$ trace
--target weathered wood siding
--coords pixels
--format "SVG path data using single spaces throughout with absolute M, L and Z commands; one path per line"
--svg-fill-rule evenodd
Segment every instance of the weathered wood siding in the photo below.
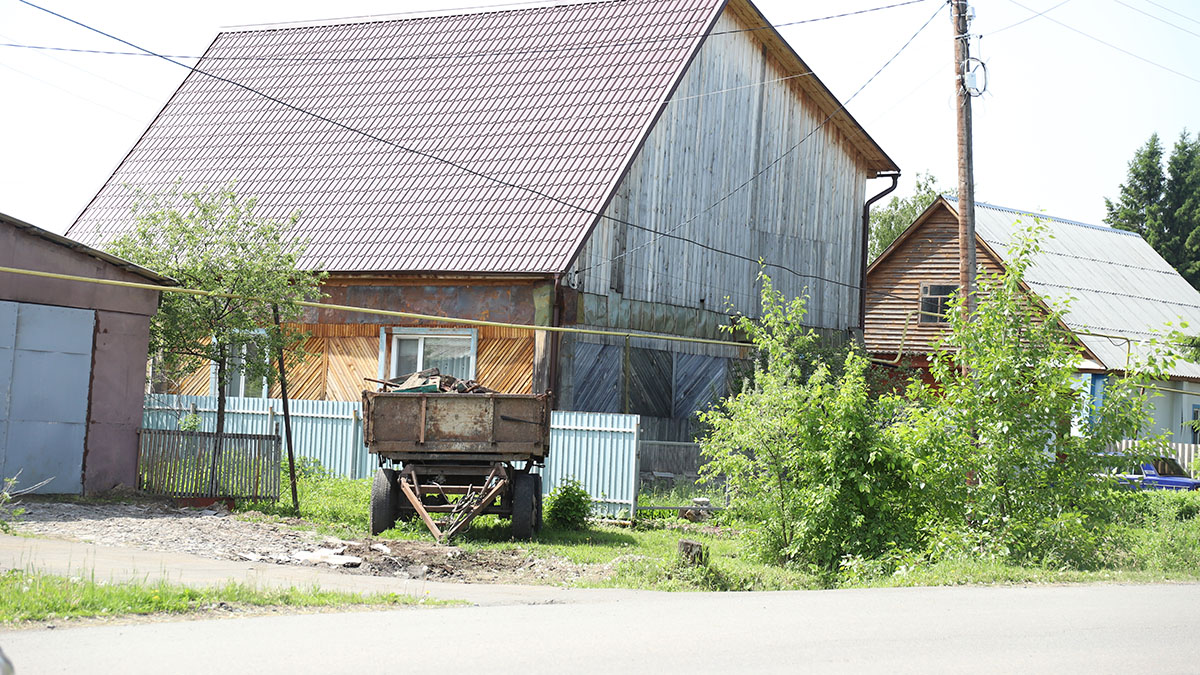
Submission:
M 867 175 L 863 159 L 833 123 L 817 129 L 829 114 L 819 110 L 798 79 L 755 85 L 795 74 L 766 51 L 755 32 L 738 32 L 747 25 L 726 11 L 693 61 L 605 212 L 609 217 L 652 228 L 652 233 L 602 218 L 577 260 L 575 284 L 583 293 L 609 296 L 611 305 L 635 301 L 722 312 L 728 299 L 740 312 L 755 314 L 758 308 L 757 265 L 661 235 L 665 232 L 700 241 L 707 246 L 781 264 L 803 274 L 835 280 L 842 285 L 767 268 L 777 288 L 790 296 L 810 294 L 808 324 L 841 330 L 857 324 L 861 245 L 861 215 Z M 647 330 L 661 330 L 646 313 L 614 312 L 605 325 Z M 743 187 L 716 206 L 708 208 L 745 183 Z
M 524 324 L 547 323 L 545 302 L 539 302 L 547 283 L 535 279 L 513 280 L 413 277 L 332 277 L 322 288 L 328 303 L 434 315 L 455 316 Z M 302 363 L 293 361 L 288 367 L 289 397 L 300 399 L 357 401 L 369 383 L 362 379 L 378 377 L 380 327 L 471 328 L 450 322 L 430 322 L 328 309 L 306 311 L 306 322 L 298 327 L 310 335 L 304 346 L 308 356 Z M 486 386 L 505 393 L 530 393 L 533 388 L 536 337 L 532 332 L 486 326 L 477 328 L 476 379 Z M 210 371 L 206 368 L 185 378 L 173 391 L 185 395 L 209 395 Z M 271 389 L 270 397 L 281 396 L 277 384 Z M 385 354 L 385 362 L 390 362 L 390 354 Z
M 948 328 L 946 324 L 922 323 L 918 321 L 922 283 L 958 285 L 959 279 L 958 215 L 943 206 L 930 213 L 925 221 L 868 273 L 866 311 L 865 342 L 868 352 L 876 355 L 893 356 L 900 350 L 907 320 L 907 335 L 903 343 L 903 351 L 908 354 L 927 354 Z M 977 262 L 988 273 L 1000 273 L 1003 269 L 1000 263 L 981 248 L 977 248 Z

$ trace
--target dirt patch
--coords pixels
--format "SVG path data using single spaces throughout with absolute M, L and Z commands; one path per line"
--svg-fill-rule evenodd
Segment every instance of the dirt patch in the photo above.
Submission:
M 582 580 L 596 580 L 611 573 L 611 565 L 580 565 L 556 556 L 535 556 L 520 547 L 472 550 L 451 546 L 441 546 L 431 541 L 358 539 L 351 541 L 326 537 L 309 530 L 297 529 L 305 524 L 297 519 L 268 519 L 260 514 L 231 515 L 223 509 L 177 508 L 165 503 L 122 504 L 93 504 L 34 502 L 23 504 L 26 512 L 17 524 L 18 532 L 94 543 L 99 545 L 132 547 L 146 550 L 185 553 L 218 559 L 289 565 L 315 565 L 351 574 L 480 583 L 531 583 L 570 584 Z M 310 554 L 323 551 L 334 563 L 312 560 Z

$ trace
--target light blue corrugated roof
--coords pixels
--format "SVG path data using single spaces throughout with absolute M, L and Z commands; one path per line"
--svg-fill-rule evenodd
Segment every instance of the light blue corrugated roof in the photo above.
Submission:
M 1132 352 L 1135 356 L 1150 349 L 1144 341 L 1172 326 L 1188 323 L 1190 334 L 1200 329 L 1200 294 L 1136 233 L 1049 216 L 1039 213 L 976 202 L 976 234 L 1003 259 L 1007 260 L 1015 232 L 1036 222 L 1047 228 L 1047 236 L 1041 240 L 1041 251 L 1035 256 L 1025 278 L 1029 286 L 1056 309 L 1064 310 L 1063 320 L 1071 330 L 1106 334 L 1142 341 L 1133 343 Z M 1123 370 L 1126 362 L 1126 341 L 1078 333 L 1079 338 L 1108 369 Z M 1200 378 L 1200 364 L 1181 362 L 1171 371 L 1174 376 Z M 958 201 L 947 197 L 953 207 Z

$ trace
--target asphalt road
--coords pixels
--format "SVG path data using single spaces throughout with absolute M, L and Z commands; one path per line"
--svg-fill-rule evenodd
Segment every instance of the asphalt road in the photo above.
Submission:
M 1200 626 L 1200 585 L 1100 585 L 1096 586 L 978 587 L 709 594 L 623 593 L 572 598 L 559 604 L 500 605 L 362 613 L 281 616 L 0 633 L 0 643 L 19 673 L 267 673 L 482 672 L 486 673 L 667 672 L 1107 673 L 1200 673 L 1200 656 L 1195 648 Z

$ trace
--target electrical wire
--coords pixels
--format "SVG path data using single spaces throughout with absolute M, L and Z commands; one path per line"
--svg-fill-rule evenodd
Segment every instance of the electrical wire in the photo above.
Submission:
M 916 32 L 861 86 L 844 102 L 839 103 L 838 107 L 808 133 L 785 151 L 740 184 L 704 209 L 673 227 L 663 232 L 635 225 L 633 226 L 657 235 L 647 241 L 631 249 L 609 258 L 607 262 L 612 262 L 648 246 L 665 237 L 686 241 L 711 250 L 718 250 L 688 238 L 673 234 L 676 231 L 690 224 L 720 205 L 749 185 L 778 164 L 819 131 L 851 102 L 885 70 L 930 24 L 945 7 L 940 5 Z M 811 278 L 821 278 L 808 275 L 802 275 L 783 265 L 765 262 L 726 251 L 728 255 L 782 269 L 798 276 L 807 276 Z M 579 272 L 586 271 L 587 267 Z
M 1041 18 L 1052 22 L 1064 28 L 1103 45 L 1158 68 L 1189 80 L 1200 85 L 1200 79 L 1151 60 L 1078 29 L 1041 13 Z M 1008 1 L 1027 11 L 1034 12 L 1036 11 L 1015 0 Z
M 1062 0 L 1062 1 L 1047 9 L 1027 17 L 1014 23 L 985 34 L 985 36 L 992 36 L 1025 23 L 1055 10 L 1071 1 L 1072 0 Z
M 898 3 L 822 17 L 741 29 L 700 33 L 678 33 L 668 36 L 587 42 L 559 47 L 529 48 L 502 50 L 482 50 L 435 55 L 408 56 L 363 57 L 230 56 L 210 55 L 203 56 L 158 54 L 124 41 L 120 41 L 141 51 L 113 51 L 11 43 L 0 43 L 0 47 L 4 47 L 103 55 L 129 56 L 192 60 L 303 63 L 361 63 L 407 61 L 422 61 L 568 52 L 589 49 L 689 40 L 704 36 L 730 35 L 814 23 L 922 3 L 930 0 L 907 0 Z M 26 4 L 63 18 L 63 16 L 29 2 L 20 0 Z M 436 16 L 451 16 L 440 12 Z M 265 26 L 275 24 L 259 24 Z
M 1142 9 L 1133 6 L 1121 0 L 1112 0 L 1115 2 L 1132 10 L 1172 27 L 1196 37 L 1200 37 L 1200 33 L 1195 32 L 1182 27 L 1167 20 L 1152 14 Z
M 1146 2 L 1194 23 L 1200 24 L 1200 20 L 1191 17 L 1181 13 L 1152 0 L 1145 0 Z
M 308 110 L 236 81 L 180 62 L 169 56 L 162 55 L 82 22 L 26 0 L 20 0 L 22 3 L 130 47 L 196 73 L 221 81 L 254 94 L 294 111 L 363 137 L 415 155 L 451 166 L 464 172 L 502 186 L 529 193 L 565 207 L 637 229 L 657 234 L 655 229 L 605 214 L 564 200 L 537 189 L 521 185 L 495 177 L 433 154 L 412 148 Z M 716 202 L 675 228 L 679 228 L 711 210 L 748 185 L 783 159 L 845 108 L 843 103 L 819 125 L 785 152 Z M 895 55 L 890 59 L 848 99 L 847 104 L 864 89 L 897 58 L 942 10 L 943 6 L 939 5 L 938 9 Z M 759 264 L 759 259 L 734 253 L 668 232 L 659 234 L 687 242 L 707 250 Z M 811 274 L 804 274 L 778 263 L 764 263 L 799 277 L 823 281 L 860 290 L 858 284 L 850 284 Z M 898 6 L 926 0 L 911 0 Z

